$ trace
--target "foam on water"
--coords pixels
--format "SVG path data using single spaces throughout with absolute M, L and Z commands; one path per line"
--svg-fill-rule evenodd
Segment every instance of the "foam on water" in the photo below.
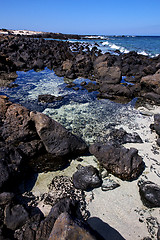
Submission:
M 150 54 L 148 54 L 144 51 L 138 51 L 140 52 L 136 52 L 141 55 L 148 56 Z
M 118 50 L 123 53 L 128 53 L 129 51 L 125 48 L 121 46 L 119 46 L 113 43 L 108 42 L 110 41 L 106 41 L 102 43 L 103 46 L 107 46 L 111 49 L 116 50 Z

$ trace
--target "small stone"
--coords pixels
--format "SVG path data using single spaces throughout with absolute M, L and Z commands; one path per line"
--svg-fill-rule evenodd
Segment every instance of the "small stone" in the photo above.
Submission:
M 139 190 L 142 200 L 145 206 L 146 205 L 148 207 L 160 207 L 160 186 L 152 182 L 148 181 L 147 181 L 140 184 L 139 185 Z
M 101 187 L 102 191 L 105 191 L 112 190 L 120 186 L 120 184 L 119 184 L 113 180 L 108 178 L 109 179 L 104 179 Z
M 74 186 L 78 189 L 87 190 L 94 188 L 100 187 L 102 183 L 102 181 L 99 175 L 99 173 L 97 169 L 90 165 L 85 167 L 81 166 L 83 165 L 78 165 L 78 171 L 73 174 L 73 178 L 72 176 Z

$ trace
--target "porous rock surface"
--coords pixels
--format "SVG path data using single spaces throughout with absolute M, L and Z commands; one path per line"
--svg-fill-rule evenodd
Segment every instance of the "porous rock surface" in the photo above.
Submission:
M 126 149 L 125 147 L 119 146 L 115 147 L 113 144 L 109 143 L 104 144 L 98 143 L 91 145 L 89 149 L 90 153 L 94 155 L 97 158 L 101 165 L 114 175 L 122 179 L 123 180 L 132 180 L 137 178 L 144 169 L 144 163 L 142 158 L 138 155 L 138 151 L 134 148 Z

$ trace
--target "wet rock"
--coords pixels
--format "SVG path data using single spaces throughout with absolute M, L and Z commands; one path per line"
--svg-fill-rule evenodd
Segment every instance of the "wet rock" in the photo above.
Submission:
M 86 85 L 84 85 L 85 89 L 89 90 L 88 91 L 88 92 L 97 91 L 99 89 L 99 85 L 92 82 L 90 82 Z
M 119 144 L 132 143 L 143 143 L 142 139 L 140 137 L 136 132 L 132 133 L 128 133 L 122 128 L 118 129 L 111 129 L 110 133 L 106 136 L 107 139 L 113 143 Z
M 0 193 L 0 205 L 4 205 L 9 204 L 12 200 L 14 196 L 14 194 L 9 192 L 2 192 L 4 193 Z
M 92 154 L 97 158 L 101 165 L 114 175 L 122 179 L 123 180 L 132 180 L 137 178 L 141 174 L 144 169 L 144 163 L 142 159 L 138 154 L 138 150 L 134 148 L 129 149 L 123 148 L 125 147 L 119 146 L 115 147 L 113 144 L 109 143 L 103 144 L 98 143 L 90 146 L 89 150 L 91 154 Z
M 6 117 L 3 126 L 2 135 L 6 142 L 13 142 L 28 141 L 36 136 L 37 136 L 36 132 L 32 123 L 29 115 L 30 113 L 28 109 L 18 104 L 13 104 L 7 108 Z
M 80 83 L 81 86 L 85 86 L 87 84 L 86 81 L 84 81 Z
M 102 191 L 105 191 L 112 190 L 120 186 L 120 184 L 111 179 L 107 178 L 109 179 L 103 179 L 103 182 L 101 187 Z
M 69 240 L 75 239 L 90 240 L 96 240 L 96 237 L 87 231 L 84 227 L 80 226 L 75 222 L 73 221 L 69 215 L 70 214 L 64 213 L 62 213 L 58 218 L 55 223 L 51 233 L 48 240 L 54 240 L 52 239 L 62 240 L 60 239 Z
M 152 182 L 148 181 L 146 182 L 142 182 L 144 183 L 139 184 L 139 190 L 141 197 L 142 200 L 145 206 L 146 205 L 148 207 L 160 207 L 160 186 Z
M 102 183 L 102 181 L 99 175 L 99 173 L 97 169 L 90 165 L 90 166 L 83 167 L 83 166 L 79 164 L 78 167 L 78 171 L 74 173 L 72 177 L 73 183 L 75 187 L 76 188 L 84 190 L 87 190 L 95 188 L 100 187 Z
M 59 96 L 57 97 L 53 95 L 47 94 L 42 94 L 44 95 L 39 95 L 38 97 L 38 101 L 41 102 L 51 103 L 55 101 L 60 101 L 64 98 L 61 96 Z
M 26 211 L 22 205 L 16 205 L 12 207 L 10 206 L 12 205 L 7 205 L 5 209 L 4 216 L 5 214 L 4 223 L 7 227 L 9 229 L 14 230 L 18 228 L 22 227 L 29 218 L 27 211 Z
M 101 96 L 102 97 L 106 95 L 107 93 L 110 96 L 123 96 L 128 98 L 132 98 L 133 96 L 134 90 L 133 92 L 132 86 L 126 86 L 119 84 L 109 84 L 104 83 L 102 84 L 98 84 L 100 85 L 99 89 Z
M 76 85 L 76 84 L 72 82 L 66 85 L 68 86 L 65 87 L 70 88 L 77 86 Z
M 31 113 L 30 115 L 35 124 L 36 130 L 46 149 L 48 153 L 50 153 L 56 158 L 62 158 L 66 161 L 67 157 L 78 155 L 85 153 L 87 149 L 87 147 L 84 141 L 66 130 L 62 125 L 45 115 L 41 113 L 37 112 L 36 113 L 32 112 Z

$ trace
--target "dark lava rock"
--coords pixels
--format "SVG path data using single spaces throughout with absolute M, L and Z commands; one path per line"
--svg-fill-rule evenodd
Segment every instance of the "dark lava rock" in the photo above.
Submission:
M 53 95 L 47 94 L 42 94 L 44 95 L 39 95 L 38 97 L 38 101 L 41 102 L 51 103 L 55 101 L 60 101 L 64 98 L 60 96 L 57 97 Z
M 98 84 L 100 85 L 99 89 L 101 96 L 102 97 L 106 95 L 107 94 L 111 96 L 123 96 L 128 98 L 132 98 L 134 93 L 133 88 L 133 86 L 127 85 L 129 86 L 125 86 L 121 84 L 109 84 L 104 83 L 102 84 Z M 105 96 L 104 98 L 106 98 Z
M 139 190 L 141 197 L 142 200 L 145 206 L 146 205 L 148 207 L 160 207 L 160 186 L 152 182 L 148 181 L 146 182 L 141 183 L 143 184 L 139 184 Z
M 112 190 L 120 186 L 120 184 L 111 179 L 104 179 L 101 187 L 102 191 L 105 191 Z
M 87 148 L 87 146 L 84 141 L 66 130 L 63 126 L 54 120 L 47 116 L 41 113 L 37 112 L 36 113 L 32 112 L 31 113 L 31 118 L 34 122 L 35 124 L 36 130 L 46 149 L 48 153 L 50 153 L 56 158 L 64 158 L 64 159 L 72 155 L 73 156 L 82 154 L 86 152 Z
M 5 209 L 4 216 L 5 214 L 4 223 L 7 227 L 8 229 L 15 230 L 18 228 L 22 227 L 29 218 L 27 211 L 26 211 L 22 205 L 16 205 L 12 207 L 10 206 L 12 205 L 7 205 Z
M 43 144 L 41 140 L 31 140 L 33 141 L 26 142 L 22 142 L 18 145 L 17 149 L 22 153 L 25 158 L 32 158 L 39 155 L 39 154 L 43 154 L 41 153 L 45 152 L 45 149 Z
M 36 233 L 40 224 L 40 223 L 42 219 L 41 220 L 41 216 L 42 215 L 38 214 L 32 217 L 24 224 L 22 228 L 16 230 L 14 234 L 15 239 L 22 240 L 36 240 Z
M 154 129 L 159 136 L 160 136 L 160 114 L 155 114 L 154 117 Z
M 79 189 L 86 190 L 92 189 L 98 187 L 100 187 L 102 183 L 102 181 L 99 175 L 99 173 L 97 169 L 90 165 L 85 167 L 79 164 L 77 168 L 78 168 L 78 171 L 74 173 L 72 178 L 74 186 Z
M 122 179 L 123 180 L 133 180 L 137 178 L 141 174 L 144 169 L 144 164 L 143 160 L 138 154 L 138 150 L 134 148 L 128 149 L 125 148 L 121 146 L 116 147 L 110 143 L 106 143 L 105 145 L 98 143 L 90 146 L 89 150 L 91 154 L 95 155 L 95 156 L 103 167 L 105 168 L 114 175 Z
M 160 94 L 157 94 L 153 92 L 150 92 L 146 93 L 142 94 L 142 95 L 144 98 L 149 100 L 157 104 L 160 104 Z
M 2 192 L 4 193 L 0 193 L 0 205 L 4 205 L 9 204 L 12 200 L 14 196 L 14 194 L 9 192 Z
M 0 120 L 4 119 L 5 117 L 6 112 L 8 108 L 12 103 L 8 101 L 8 97 L 6 96 L 1 95 L 0 98 Z
M 150 75 L 143 77 L 142 78 L 140 82 L 143 89 L 144 88 L 146 90 L 148 91 L 146 92 L 150 92 L 152 91 L 158 94 L 160 94 L 160 71 L 157 71 L 154 75 Z
M 105 137 L 107 138 L 109 142 L 110 141 L 114 143 L 120 144 L 131 143 L 143 143 L 143 142 L 139 135 L 135 132 L 131 134 L 132 133 L 128 133 L 122 128 L 119 129 L 111 129 L 110 133 Z
M 6 117 L 3 126 L 2 135 L 6 142 L 17 142 L 29 140 L 37 135 L 35 131 L 35 129 L 32 122 L 31 123 L 30 115 L 30 111 L 26 108 L 18 104 L 13 104 L 7 108 Z
M 88 91 L 88 92 L 97 91 L 99 89 L 99 85 L 92 82 L 90 82 L 86 85 L 84 85 L 85 89 L 89 90 Z
M 70 240 L 76 239 L 89 240 L 94 240 L 98 239 L 83 227 L 85 226 L 80 225 L 71 218 L 69 214 L 65 212 L 66 213 L 62 213 L 57 219 L 55 223 L 51 233 L 48 240 L 53 240 L 57 239 Z M 101 239 L 100 237 L 99 239 Z
M 1 158 L 1 151 L 0 154 L 0 190 L 6 183 L 7 181 L 8 183 L 10 173 L 9 172 L 8 166 L 7 166 L 6 162 L 2 159 Z
M 35 70 L 40 69 L 40 70 L 44 69 L 44 62 L 40 59 L 39 59 L 35 61 L 33 65 L 33 66 Z

